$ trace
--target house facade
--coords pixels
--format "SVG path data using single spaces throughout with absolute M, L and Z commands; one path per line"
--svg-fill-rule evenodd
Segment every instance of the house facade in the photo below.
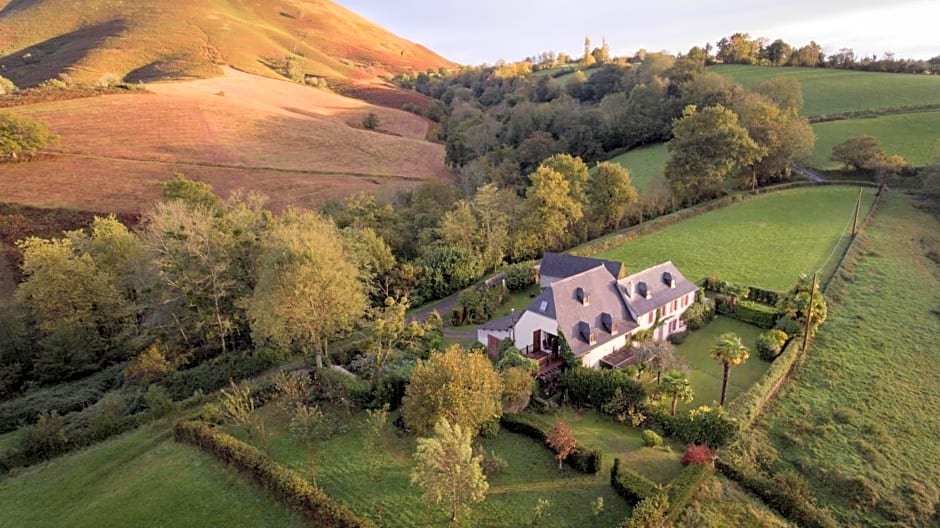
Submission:
M 490 348 L 497 347 L 501 339 L 510 338 L 520 350 L 532 357 L 557 356 L 559 332 L 563 333 L 572 351 L 586 367 L 619 366 L 607 359 L 628 345 L 632 335 L 650 329 L 654 339 L 665 339 L 673 333 L 686 330 L 686 323 L 679 318 L 694 301 L 698 287 L 683 276 L 672 262 L 667 262 L 630 275 L 624 275 L 621 263 L 559 254 L 548 254 L 540 267 L 540 281 L 544 289 L 523 312 L 478 327 L 478 340 Z

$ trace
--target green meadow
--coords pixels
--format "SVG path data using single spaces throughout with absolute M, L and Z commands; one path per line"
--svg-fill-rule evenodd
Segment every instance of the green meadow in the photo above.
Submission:
M 760 195 L 702 215 L 628 242 L 602 253 L 598 257 L 623 261 L 629 270 L 640 270 L 671 259 L 688 279 L 697 281 L 710 274 L 717 274 L 725 280 L 773 290 L 785 290 L 792 286 L 801 274 L 811 274 L 822 267 L 832 268 L 838 260 L 837 244 L 845 243 L 858 192 L 858 188 L 836 186 L 794 189 Z M 862 214 L 868 211 L 873 198 L 873 191 L 867 188 L 863 194 Z
M 654 190 L 665 183 L 664 168 L 669 155 L 664 143 L 631 150 L 623 154 L 614 157 L 606 161 L 619 164 L 630 171 L 633 184 L 640 193 L 646 193 Z
M 933 111 L 881 116 L 876 118 L 842 120 L 817 123 L 813 125 L 817 140 L 810 165 L 819 169 L 838 169 L 842 165 L 829 159 L 833 147 L 852 137 L 864 135 L 876 136 L 886 154 L 903 156 L 910 165 L 921 166 L 931 163 L 940 155 L 940 111 Z
M 820 68 L 781 68 L 758 66 L 728 65 L 710 66 L 707 70 L 727 76 L 749 88 L 760 82 L 778 77 L 792 77 L 799 80 L 803 88 L 804 102 L 803 114 L 809 117 L 850 112 L 891 109 L 927 105 L 940 105 L 940 76 L 867 72 Z
M 937 355 L 940 345 L 940 224 L 936 217 L 914 208 L 906 195 L 891 195 L 866 233 L 860 256 L 851 257 L 849 269 L 840 273 L 827 291 L 829 317 L 819 332 L 804 364 L 786 384 L 758 427 L 758 433 L 766 433 L 779 456 L 775 471 L 796 471 L 805 477 L 813 497 L 836 514 L 837 520 L 844 526 L 935 526 L 940 498 L 940 441 L 940 366 Z

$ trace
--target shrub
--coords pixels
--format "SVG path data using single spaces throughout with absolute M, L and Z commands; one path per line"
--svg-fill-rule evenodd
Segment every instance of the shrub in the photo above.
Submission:
M 492 477 L 504 473 L 508 466 L 508 462 L 502 457 L 493 452 L 488 452 L 482 451 L 482 457 L 481 466 L 487 477 Z
M 682 344 L 685 340 L 689 332 L 684 331 L 680 331 L 669 335 L 667 340 L 674 345 L 678 345 Z
M 1 76 L 0 77 L 0 95 L 4 95 L 13 93 L 13 92 L 17 91 L 17 88 L 13 82 Z
M 649 421 L 660 425 L 666 435 L 676 438 L 685 443 L 706 445 L 712 448 L 720 447 L 729 441 L 739 429 L 739 423 L 720 407 L 714 408 L 706 406 L 701 406 L 674 417 L 661 409 L 649 409 L 647 417 Z
M 695 301 L 680 317 L 680 319 L 687 322 L 689 331 L 697 330 L 708 324 L 714 317 L 714 304 L 700 301 Z
M 766 361 L 772 361 L 779 356 L 785 343 L 788 338 L 787 334 L 780 330 L 774 329 L 765 332 L 760 335 L 757 340 L 756 345 L 760 358 Z
M 617 493 L 629 503 L 631 507 L 636 506 L 641 501 L 652 496 L 660 491 L 660 487 L 656 484 L 642 475 L 623 466 L 619 458 L 615 458 L 614 463 L 611 469 L 611 485 Z
M 575 367 L 566 371 L 563 377 L 563 382 L 570 400 L 574 405 L 583 406 L 592 405 L 599 410 L 606 412 L 612 412 L 616 410 L 604 406 L 618 396 L 616 391 L 620 390 L 619 400 L 623 400 L 618 407 L 637 407 L 645 400 L 646 394 L 642 386 L 623 371 L 614 369 L 604 369 L 600 370 L 581 367 Z
M 644 444 L 648 447 L 657 447 L 663 445 L 663 440 L 661 436 L 654 431 L 646 429 L 642 433 Z
M 637 504 L 626 524 L 626 528 L 657 528 L 663 526 L 666 519 L 666 515 L 670 508 L 669 498 L 665 493 L 659 492 Z
M 500 429 L 500 422 L 497 420 L 493 420 L 483 424 L 483 425 L 480 429 L 480 435 L 485 438 L 489 438 L 491 439 L 497 437 Z
M 674 524 L 702 486 L 714 473 L 713 468 L 707 465 L 697 464 L 690 464 L 684 468 L 677 478 L 670 483 L 668 488 L 669 508 L 666 519 L 667 523 Z
M 173 403 L 164 387 L 157 385 L 150 385 L 144 397 L 147 407 L 152 416 L 156 417 L 160 417 L 164 416 L 173 410 Z
M 67 451 L 70 444 L 65 432 L 65 419 L 54 411 L 40 415 L 36 424 L 23 428 L 18 437 L 18 450 L 28 461 L 48 459 Z
M 240 380 L 253 376 L 276 365 L 279 360 L 275 355 L 265 353 L 260 350 L 256 352 L 236 352 L 219 356 L 192 368 L 171 373 L 159 383 L 164 387 L 171 398 L 175 401 L 185 399 L 198 390 L 208 393 L 226 386 L 231 379 Z
M 250 474 L 255 481 L 274 495 L 285 501 L 287 505 L 311 519 L 320 526 L 331 528 L 370 528 L 376 526 L 371 520 L 358 517 L 349 509 L 333 500 L 321 490 L 281 465 L 254 447 L 226 434 L 218 432 L 202 422 L 183 421 L 177 424 L 173 432 L 176 440 L 188 442 L 197 446 L 224 462 Z
M 14 160 L 21 158 L 28 159 L 50 143 L 56 141 L 57 137 L 49 132 L 48 127 L 45 123 L 26 116 L 15 115 L 7 112 L 0 112 L 0 162 L 7 159 Z
M 311 372 L 312 384 L 312 393 L 315 398 L 329 401 L 333 403 L 351 405 L 362 408 L 368 405 L 372 400 L 372 395 L 368 384 L 362 380 L 329 368 L 319 368 Z
M 602 463 L 602 452 L 599 450 L 588 450 L 581 447 L 576 447 L 569 455 L 566 460 L 572 468 L 580 472 L 588 474 L 596 474 L 600 471 Z
M 380 121 L 377 115 L 373 112 L 369 112 L 365 117 L 362 122 L 363 127 L 369 130 L 373 130 L 378 128 L 380 124 Z
M 696 464 L 711 465 L 715 459 L 713 452 L 706 446 L 693 444 L 688 447 L 680 462 L 683 466 L 687 466 L 690 464 Z
M 519 263 L 510 266 L 505 270 L 506 280 L 506 287 L 511 291 L 518 291 L 523 290 L 534 284 L 536 275 L 533 266 L 529 263 Z

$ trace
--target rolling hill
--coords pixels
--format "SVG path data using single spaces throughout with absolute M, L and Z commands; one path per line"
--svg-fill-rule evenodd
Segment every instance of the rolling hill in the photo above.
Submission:
M 453 66 L 451 62 L 424 47 L 397 36 L 329 0 L 162 0 L 158 2 L 141 2 L 130 0 L 0 0 L 0 73 L 21 87 L 34 85 L 51 78 L 64 77 L 77 83 L 97 83 L 117 78 L 132 82 L 220 76 L 225 65 L 257 75 L 280 76 L 288 56 L 297 61 L 301 73 L 342 82 L 373 81 L 385 75 L 406 71 Z

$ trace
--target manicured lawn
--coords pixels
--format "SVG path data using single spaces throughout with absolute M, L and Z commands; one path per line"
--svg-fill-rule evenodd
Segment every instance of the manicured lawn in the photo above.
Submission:
M 889 519 L 908 526 L 932 526 L 936 524 L 937 484 L 940 480 L 940 361 L 940 267 L 926 255 L 940 253 L 940 223 L 935 216 L 913 208 L 905 195 L 891 195 L 866 233 L 863 255 L 853 271 L 840 275 L 827 292 L 830 313 L 804 363 L 787 383 L 758 428 L 768 433 L 781 458 L 776 470 L 794 470 L 802 474 L 822 506 L 832 509 L 842 526 L 890 525 Z M 846 481 L 858 477 L 865 478 L 874 490 L 878 506 L 866 508 L 853 503 L 846 492 Z
M 795 189 L 758 196 L 677 224 L 601 253 L 598 257 L 624 261 L 629 270 L 640 270 L 671 259 L 689 280 L 698 281 L 709 274 L 716 273 L 726 280 L 774 290 L 787 290 L 801 274 L 811 274 L 828 261 L 833 263 L 837 257 L 829 258 L 848 227 L 854 210 L 858 189 L 849 187 L 824 187 Z M 873 199 L 873 191 L 867 188 L 863 195 L 863 212 L 867 212 Z
M 654 481 L 666 485 L 682 471 L 680 461 L 684 447 L 679 443 L 666 440 L 668 447 L 654 448 L 645 447 L 642 437 L 642 425 L 640 429 L 617 422 L 612 418 L 591 411 L 579 412 L 567 407 L 562 407 L 555 415 L 530 414 L 533 418 L 543 422 L 548 427 L 552 427 L 556 419 L 564 420 L 571 428 L 574 436 L 580 445 L 603 451 L 604 455 L 601 474 L 609 475 L 614 458 L 620 458 L 623 464 Z
M 12 527 L 90 527 L 160 526 L 293 527 L 306 526 L 304 520 L 242 477 L 196 449 L 173 441 L 168 426 L 159 427 L 147 426 L 98 445 L 0 479 L 0 525 Z
M 551 502 L 541 526 L 565 527 L 579 525 L 592 518 L 591 501 L 603 496 L 605 510 L 594 522 L 599 526 L 615 526 L 629 515 L 630 510 L 625 501 L 615 494 L 609 483 L 609 473 L 586 475 L 567 469 L 559 471 L 552 454 L 545 446 L 527 437 L 502 430 L 495 439 L 482 439 L 482 448 L 504 458 L 509 463 L 506 472 L 489 479 L 490 489 L 485 502 L 472 506 L 470 515 L 464 518 L 463 526 L 515 527 L 529 524 L 537 499 L 542 498 Z M 452 526 L 447 513 L 441 508 L 431 508 L 422 500 L 418 490 L 409 483 L 415 443 L 414 436 L 399 437 L 391 425 L 386 432 L 378 481 L 369 478 L 362 442 L 363 413 L 355 413 L 348 419 L 349 431 L 328 440 L 315 442 L 312 449 L 317 484 L 333 497 L 348 505 L 357 513 L 378 520 L 385 526 Z M 307 452 L 303 445 L 285 433 L 287 417 L 271 403 L 258 411 L 264 419 L 268 440 L 262 444 L 276 460 L 311 478 Z M 234 434 L 244 437 L 237 429 Z
M 804 95 L 803 115 L 810 116 L 897 107 L 933 104 L 940 104 L 940 77 L 933 75 L 900 74 L 812 68 L 780 68 L 734 65 L 709 66 L 708 71 L 729 76 L 747 87 L 751 87 L 761 81 L 779 77 L 795 77 L 800 81 Z
M 940 111 L 883 116 L 869 119 L 856 119 L 818 123 L 812 126 L 818 136 L 810 165 L 820 169 L 833 169 L 840 168 L 841 164 L 828 160 L 833 147 L 852 137 L 864 135 L 870 135 L 876 137 L 887 154 L 895 154 L 904 157 L 907 162 L 915 166 L 923 166 L 935 160 L 940 153 Z
M 664 168 L 669 155 L 664 143 L 631 150 L 607 161 L 618 163 L 629 170 L 631 175 L 633 184 L 640 193 L 649 192 L 665 184 Z
M 539 284 L 534 284 L 528 288 L 511 294 L 510 299 L 502 306 L 497 309 L 492 319 L 496 319 L 510 314 L 514 308 L 516 313 L 520 313 L 528 306 L 541 290 Z
M 694 392 L 694 400 L 690 403 L 680 403 L 679 408 L 684 409 L 694 408 L 703 405 L 716 405 L 720 399 L 723 365 L 710 357 L 709 350 L 721 334 L 731 332 L 737 334 L 750 351 L 750 357 L 745 363 L 731 368 L 727 392 L 728 402 L 759 379 L 769 367 L 770 363 L 761 360 L 756 351 L 756 340 L 763 330 L 757 327 L 723 316 L 719 316 L 702 329 L 690 333 L 684 342 L 676 347 L 677 354 L 686 359 L 690 368 L 689 376 Z

